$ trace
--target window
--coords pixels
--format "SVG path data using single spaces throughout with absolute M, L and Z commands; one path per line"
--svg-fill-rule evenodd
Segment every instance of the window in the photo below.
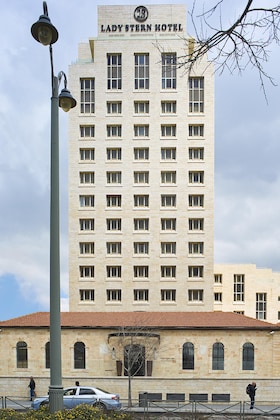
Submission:
M 242 370 L 254 370 L 254 345 L 251 343 L 248 342 L 244 344 L 242 350 Z
M 85 344 L 82 342 L 76 342 L 74 345 L 74 369 L 84 369 L 86 368 L 85 353 Z
M 161 171 L 161 183 L 166 184 L 175 184 L 176 182 L 176 171 Z
M 190 77 L 189 80 L 189 112 L 194 113 L 203 113 L 204 111 L 204 78 L 202 77 Z
M 106 201 L 107 207 L 117 208 L 121 207 L 121 195 L 106 195 Z
M 214 301 L 217 302 L 222 302 L 222 293 L 220 292 L 215 292 L 214 295 Z
M 202 242 L 189 242 L 188 245 L 189 250 L 189 254 L 191 254 L 202 255 L 204 250 L 204 243 Z
M 161 137 L 175 137 L 176 135 L 176 125 L 161 125 Z
M 80 160 L 83 161 L 94 161 L 95 159 L 95 149 L 93 148 L 80 148 Z
M 134 148 L 134 159 L 137 160 L 148 160 L 149 158 L 149 148 Z
M 121 54 L 107 54 L 107 89 L 109 90 L 122 89 L 122 58 Z
M 80 229 L 82 231 L 94 231 L 94 219 L 89 218 L 87 219 L 79 219 Z
M 164 160 L 176 160 L 176 148 L 161 148 L 161 159 Z
M 192 160 L 199 160 L 203 161 L 204 159 L 204 148 L 189 148 L 189 159 Z
M 172 301 L 176 301 L 176 290 L 174 289 L 162 289 L 161 292 L 161 301 L 166 301 L 164 302 Z
M 107 105 L 107 113 L 110 114 L 121 114 L 122 112 L 122 102 L 118 101 L 110 102 L 108 100 Z
M 135 218 L 134 221 L 134 230 L 137 231 L 148 231 L 149 229 L 149 219 L 147 218 Z
M 119 171 L 110 172 L 106 172 L 107 182 L 107 184 L 121 184 L 122 177 L 122 173 Z
M 149 172 L 147 171 L 134 171 L 134 183 L 137 184 L 148 184 L 149 182 Z
M 149 89 L 149 54 L 136 54 L 134 55 L 135 59 L 135 71 L 134 88 L 137 89 Z
M 121 253 L 121 242 L 107 242 L 106 245 L 107 250 L 107 254 L 116 255 L 122 254 Z
M 214 282 L 217 283 L 222 284 L 222 274 L 214 274 Z
M 48 369 L 50 368 L 50 342 L 47 342 L 45 345 L 45 368 Z
M 28 368 L 28 352 L 27 343 L 23 341 L 19 341 L 16 345 L 16 352 L 17 364 L 17 368 Z
M 204 294 L 202 289 L 189 289 L 188 292 L 188 300 L 191 302 L 203 302 L 203 296 Z
M 194 207 L 203 208 L 204 204 L 204 195 L 189 195 L 189 207 Z
M 176 242 L 161 242 L 161 254 L 176 254 Z
M 79 243 L 80 253 L 82 255 L 93 255 L 94 253 L 94 242 L 81 242 Z
M 107 137 L 110 138 L 110 137 L 117 138 L 121 137 L 122 133 L 122 129 L 121 125 L 107 125 Z
M 148 114 L 149 112 L 149 101 L 134 101 L 134 113 L 137 114 Z
M 218 343 L 214 343 L 212 347 L 212 370 L 224 370 L 224 346 L 222 343 L 216 342 Z
M 83 278 L 94 278 L 94 266 L 90 265 L 91 266 L 79 266 L 80 277 Z
M 204 135 L 204 125 L 189 125 L 189 137 L 203 137 Z
M 94 184 L 94 172 L 80 172 L 80 184 Z
M 161 277 L 164 278 L 169 278 L 167 279 L 174 278 L 172 279 L 176 278 L 176 266 L 161 266 Z
M 80 110 L 81 113 L 94 113 L 95 111 L 95 82 L 94 78 L 90 78 L 92 79 L 80 79 Z
M 147 242 L 134 242 L 133 247 L 134 245 L 134 254 L 149 254 L 149 243 Z
M 81 125 L 80 128 L 80 136 L 83 140 L 84 139 L 94 138 L 95 134 L 95 126 L 93 125 Z
M 166 231 L 176 231 L 176 219 L 174 218 L 162 218 L 161 221 L 161 230 Z
M 148 137 L 149 135 L 149 125 L 134 125 L 134 136 L 137 137 Z
M 237 302 L 244 302 L 244 295 L 245 279 L 245 275 L 243 274 L 234 274 L 234 301 Z
M 162 89 L 176 89 L 176 78 L 177 64 L 176 53 L 162 53 Z
M 118 219 L 106 219 L 106 224 L 108 232 L 109 231 L 121 231 L 121 219 L 117 218 Z
M 80 301 L 89 302 L 93 302 L 95 298 L 95 293 L 94 289 L 81 289 L 79 290 L 80 296 Z
M 176 205 L 176 195 L 174 194 L 171 194 L 167 195 L 161 195 L 161 206 L 164 207 L 175 207 Z
M 164 114 L 175 114 L 176 112 L 176 101 L 162 101 L 161 104 L 161 112 Z
M 189 222 L 189 230 L 192 231 L 203 231 L 204 229 L 204 219 L 202 218 L 191 218 L 187 221 Z
M 189 183 L 192 184 L 203 184 L 204 182 L 204 171 L 189 171 Z
M 134 207 L 148 207 L 149 205 L 149 195 L 134 195 Z
M 80 195 L 79 198 L 80 207 L 94 207 L 94 195 Z
M 267 298 L 267 294 L 265 293 L 256 293 L 256 318 L 260 320 L 266 320 L 266 314 Z
M 120 289 L 107 289 L 106 291 L 107 297 L 107 301 L 121 301 L 121 296 L 122 294 Z
M 185 343 L 184 343 L 182 351 L 182 369 L 190 370 L 194 370 L 194 347 L 193 343 L 189 342 Z
M 147 289 L 134 289 L 133 292 L 134 297 L 134 301 L 146 301 L 146 303 L 149 299 L 149 290 Z
M 121 278 L 121 266 L 106 266 L 106 273 L 108 278 Z
M 121 148 L 107 148 L 106 153 L 107 151 L 107 160 L 121 160 L 122 158 L 122 152 Z
M 188 266 L 188 277 L 191 278 L 195 278 L 193 279 L 199 278 L 203 278 L 204 271 L 204 267 L 202 266 Z
M 148 278 L 149 276 L 149 267 L 147 266 L 135 266 L 133 267 L 134 277 L 137 278 Z

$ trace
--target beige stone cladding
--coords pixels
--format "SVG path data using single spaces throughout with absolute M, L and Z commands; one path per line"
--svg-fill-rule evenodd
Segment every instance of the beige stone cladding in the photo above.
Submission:
M 222 294 L 222 301 L 214 301 L 214 310 L 229 311 L 243 313 L 247 316 L 265 320 L 272 323 L 279 323 L 280 309 L 280 273 L 274 272 L 270 269 L 266 268 L 259 268 L 254 264 L 215 264 L 214 269 L 214 293 Z
M 94 113 L 81 112 L 80 100 L 69 116 L 69 298 L 71 311 L 200 311 L 211 310 L 213 305 L 213 247 L 214 151 L 214 85 L 213 66 L 204 58 L 192 71 L 191 76 L 203 84 L 200 100 L 204 103 L 201 112 L 189 112 L 189 75 L 184 66 L 176 66 L 176 88 L 163 88 L 161 54 L 172 53 L 178 60 L 188 52 L 188 45 L 185 26 L 186 12 L 184 5 L 147 5 L 148 17 L 143 26 L 137 26 L 134 16 L 135 6 L 99 6 L 98 11 L 98 37 L 79 45 L 79 58 L 69 68 L 69 84 L 74 97 L 81 98 L 81 80 L 94 79 Z M 137 54 L 144 55 L 149 59 L 149 87 L 145 89 L 135 89 L 135 58 Z M 107 54 L 121 57 L 121 89 L 108 89 L 108 77 Z M 94 172 L 94 180 L 91 185 L 82 184 L 79 177 L 81 172 Z M 94 219 L 94 230 L 81 230 L 79 223 L 80 219 Z M 94 158 L 86 161 L 81 159 L 81 149 L 94 149 Z M 93 207 L 81 208 L 79 200 L 91 196 L 94 201 Z M 91 138 L 81 136 L 81 127 L 93 127 L 94 133 Z M 92 254 L 81 254 L 79 246 L 88 246 L 92 244 Z M 120 207 L 107 207 L 107 200 L 121 200 Z M 136 109 L 136 104 L 148 104 L 148 111 L 140 113 Z M 120 113 L 111 113 L 108 109 L 112 103 L 121 107 Z M 119 230 L 110 230 L 107 223 L 121 223 Z M 162 106 L 176 104 L 173 112 L 164 112 Z M 149 226 L 142 230 L 136 227 L 137 222 L 143 223 L 145 218 Z M 171 223 L 176 219 L 176 227 L 166 229 L 160 224 Z M 149 200 L 147 207 L 137 207 L 136 201 Z M 139 159 L 134 156 L 138 153 L 149 153 L 145 159 Z M 85 277 L 81 271 L 89 268 L 95 271 Z M 166 159 L 165 154 L 172 154 L 175 150 L 176 157 Z M 112 137 L 110 130 L 120 130 L 118 135 Z M 120 154 L 117 159 L 108 157 L 109 153 Z M 175 204 L 166 208 L 166 203 L 174 200 Z M 118 182 L 109 182 L 110 177 L 118 178 Z M 144 182 L 137 182 L 140 177 L 148 177 Z M 119 251 L 111 253 L 111 247 Z M 196 227 L 189 227 L 193 221 Z M 144 136 L 138 134 L 145 130 Z

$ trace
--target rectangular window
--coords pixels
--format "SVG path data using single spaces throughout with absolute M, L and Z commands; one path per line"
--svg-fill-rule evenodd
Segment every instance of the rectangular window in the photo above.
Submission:
M 234 301 L 237 302 L 244 302 L 244 298 L 245 282 L 245 275 L 243 274 L 234 274 Z
M 189 230 L 197 232 L 198 231 L 202 232 L 204 229 L 204 219 L 202 218 L 190 218 L 189 221 Z
M 82 255 L 93 255 L 94 253 L 94 242 L 81 242 L 79 243 L 80 253 Z
M 106 172 L 107 184 L 121 184 L 122 178 L 122 173 L 119 171 L 109 171 L 111 172 Z
M 173 161 L 171 160 L 176 160 L 176 148 L 172 148 L 174 147 L 170 148 L 161 148 L 161 159 L 164 160 L 168 160 Z
M 222 284 L 222 274 L 214 274 L 214 282 L 220 284 Z
M 121 218 L 113 219 L 109 218 L 111 219 L 106 219 L 106 224 L 108 232 L 109 231 L 121 231 Z
M 164 184 L 176 184 L 176 171 L 161 171 L 161 183 Z
M 134 242 L 134 254 L 149 254 L 149 243 L 147 242 Z
M 80 184 L 94 184 L 95 173 L 94 172 L 90 172 L 86 171 L 87 172 L 80 172 L 79 177 L 80 175 Z
M 161 137 L 176 137 L 176 125 L 161 125 Z
M 266 320 L 267 302 L 267 294 L 265 293 L 256 293 L 256 318 L 260 320 Z
M 80 160 L 83 161 L 94 161 L 95 159 L 95 149 L 93 148 L 81 148 L 79 149 L 80 153 Z
M 79 198 L 80 207 L 88 207 L 93 208 L 94 206 L 94 195 L 80 195 Z
M 147 266 L 134 266 L 133 269 L 134 273 L 134 277 L 137 278 L 148 278 L 149 276 L 149 267 Z
M 95 111 L 95 80 L 96 79 L 93 78 L 89 79 L 80 79 L 80 112 L 83 113 L 94 113 Z
M 79 266 L 80 277 L 83 278 L 94 278 L 94 266 Z
M 120 302 L 122 296 L 121 289 L 107 289 L 106 292 L 107 297 L 107 301 L 111 301 L 116 302 L 116 301 Z
M 222 293 L 220 292 L 215 292 L 214 295 L 214 301 L 217 302 L 222 302 Z
M 149 148 L 134 148 L 134 159 L 137 160 L 148 160 L 149 158 Z
M 189 195 L 189 207 L 199 208 L 203 208 L 204 206 L 204 195 Z
M 82 231 L 94 231 L 94 219 L 90 218 L 86 218 L 88 219 L 79 219 L 80 229 Z
M 175 114 L 176 112 L 176 101 L 161 101 L 161 112 L 164 114 Z
M 110 90 L 118 90 L 122 89 L 122 58 L 121 54 L 107 54 L 107 89 Z
M 108 101 L 107 104 L 107 113 L 110 114 L 121 114 L 122 112 L 122 102 L 120 101 L 114 101 L 112 102 Z
M 203 161 L 204 159 L 204 148 L 189 148 L 189 160 L 198 160 Z
M 161 242 L 161 254 L 176 254 L 176 242 Z
M 121 254 L 122 244 L 121 242 L 107 242 L 106 244 L 107 254 L 114 255 L 119 255 Z
M 137 89 L 149 89 L 149 54 L 145 53 L 146 54 L 136 54 L 134 55 L 135 59 L 135 69 L 134 88 Z
M 107 148 L 106 150 L 107 156 L 107 160 L 113 160 L 111 161 L 121 160 L 122 158 L 122 149 L 120 148 Z
M 198 277 L 199 279 L 203 278 L 204 268 L 203 266 L 188 266 L 188 277 L 191 278 L 197 279 Z
M 176 277 L 176 266 L 161 266 L 161 276 L 162 278 L 175 279 Z
M 134 101 L 134 113 L 137 114 L 148 114 L 149 112 L 149 101 Z
M 106 272 L 107 278 L 121 278 L 121 266 L 106 266 Z
M 189 80 L 189 112 L 192 113 L 203 113 L 204 111 L 204 78 L 202 77 L 190 77 Z
M 147 289 L 134 289 L 133 293 L 134 295 L 134 301 L 146 301 L 146 303 L 149 299 L 149 290 Z
M 196 255 L 203 255 L 204 249 L 204 243 L 202 242 L 189 242 L 188 244 L 189 254 Z
M 134 230 L 137 231 L 148 231 L 149 229 L 149 219 L 147 218 L 135 218 L 134 221 Z
M 161 221 L 161 230 L 164 231 L 176 231 L 176 218 L 162 218 Z
M 161 292 L 161 301 L 162 301 L 166 302 L 171 301 L 175 302 L 176 300 L 176 290 L 174 289 L 162 289 Z
M 195 290 L 197 289 L 192 289 L 188 290 L 188 300 L 191 302 L 202 302 L 203 300 L 203 290 L 201 289 Z
M 161 206 L 164 207 L 175 207 L 176 205 L 176 195 L 174 194 L 171 194 L 167 195 L 161 195 Z
M 95 134 L 95 126 L 93 125 L 80 125 L 80 137 L 83 139 L 90 139 L 94 138 Z
M 81 289 L 79 290 L 80 296 L 80 301 L 94 301 L 95 296 L 94 289 Z
M 148 207 L 149 205 L 149 195 L 134 195 L 134 207 Z
M 161 58 L 162 56 L 162 89 L 176 89 L 176 82 L 177 64 L 176 53 L 162 53 Z
M 121 203 L 122 199 L 121 195 L 106 195 L 106 201 L 107 207 L 117 208 L 121 207 Z
M 204 171 L 189 171 L 189 183 L 192 184 L 203 184 L 204 182 Z
M 137 184 L 148 184 L 149 182 L 149 172 L 147 171 L 134 171 L 134 183 Z
M 122 129 L 121 125 L 107 125 L 107 137 L 110 138 L 120 138 L 122 134 Z
M 189 137 L 203 137 L 204 135 L 204 125 L 189 125 Z
M 148 137 L 149 135 L 149 125 L 134 125 L 134 137 Z

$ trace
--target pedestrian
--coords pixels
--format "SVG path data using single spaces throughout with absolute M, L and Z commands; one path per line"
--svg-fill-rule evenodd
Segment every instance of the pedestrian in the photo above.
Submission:
M 28 387 L 30 388 L 30 401 L 32 401 L 34 396 L 35 396 L 35 389 L 36 385 L 33 377 L 31 375 L 30 380 Z
M 78 386 L 80 385 L 78 380 L 77 382 L 76 380 L 75 385 Z
M 250 383 L 252 384 L 248 384 L 248 386 L 246 388 L 246 392 L 249 396 L 251 401 L 250 409 L 253 409 L 254 407 L 255 400 L 255 396 L 257 388 L 256 387 L 256 383 L 254 382 Z

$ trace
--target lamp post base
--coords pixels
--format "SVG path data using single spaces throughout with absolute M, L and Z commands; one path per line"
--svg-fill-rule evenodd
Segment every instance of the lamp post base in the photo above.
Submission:
M 50 385 L 49 388 L 49 402 L 50 412 L 53 413 L 61 410 L 64 408 L 63 401 L 63 387 L 61 386 Z

